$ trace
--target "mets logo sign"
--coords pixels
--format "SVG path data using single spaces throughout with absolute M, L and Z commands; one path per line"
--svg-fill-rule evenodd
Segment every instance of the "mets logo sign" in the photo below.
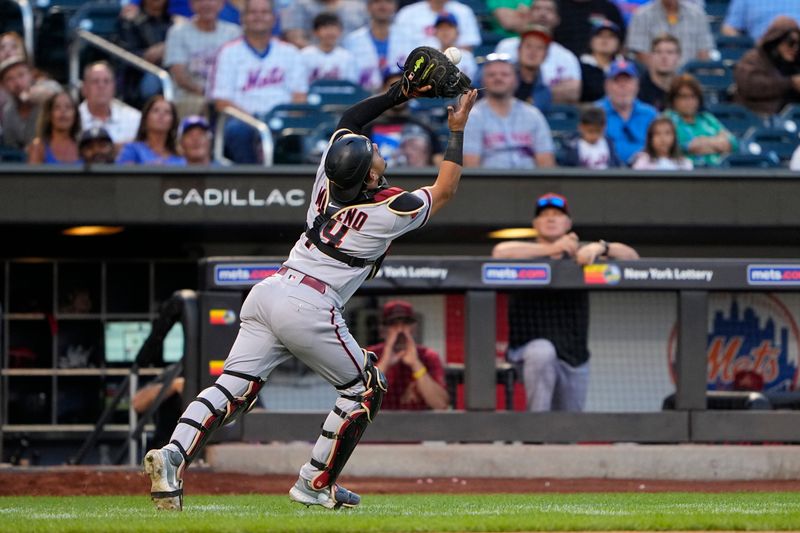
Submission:
M 761 390 L 769 392 L 795 390 L 798 378 L 800 332 L 795 318 L 787 305 L 774 294 L 762 293 L 714 293 L 709 298 L 709 329 L 707 345 L 707 378 L 708 390 Z M 673 327 L 668 344 L 669 367 L 673 384 L 675 381 L 675 362 L 678 328 Z
M 508 284 L 531 285 L 542 285 L 549 284 L 551 280 L 551 272 L 549 264 L 519 264 L 487 263 L 482 265 L 482 282 L 486 284 Z

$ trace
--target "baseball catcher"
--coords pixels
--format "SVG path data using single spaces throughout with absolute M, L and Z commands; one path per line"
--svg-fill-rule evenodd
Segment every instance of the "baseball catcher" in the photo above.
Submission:
M 316 175 L 304 230 L 280 270 L 253 287 L 242 306 L 240 331 L 225 362 L 222 375 L 187 406 L 165 448 L 150 450 L 144 458 L 144 468 L 151 480 L 151 496 L 158 509 L 182 510 L 183 492 L 182 475 L 215 430 L 247 412 L 254 405 L 260 389 L 276 366 L 292 357 L 300 359 L 335 388 L 339 396 L 323 424 L 309 461 L 301 467 L 298 479 L 289 492 L 290 499 L 308 506 L 317 505 L 330 509 L 358 506 L 361 497 L 338 484 L 338 477 L 369 424 L 377 417 L 387 387 L 385 377 L 375 364 L 375 355 L 361 348 L 351 334 L 341 312 L 345 303 L 369 276 L 374 275 L 393 240 L 420 227 L 453 197 L 461 177 L 464 128 L 477 96 L 476 90 L 465 91 L 469 82 L 458 75 L 437 54 L 414 52 L 403 80 L 383 94 L 370 97 L 345 111 L 323 154 Z M 395 105 L 417 96 L 461 96 L 457 105 L 448 107 L 449 142 L 435 184 L 410 192 L 388 185 L 384 177 L 386 163 L 375 144 L 361 134 L 364 126 Z

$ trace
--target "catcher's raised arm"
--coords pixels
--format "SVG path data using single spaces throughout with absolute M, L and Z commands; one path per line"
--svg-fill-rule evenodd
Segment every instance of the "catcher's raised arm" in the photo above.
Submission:
M 464 130 L 471 110 L 477 98 L 477 89 L 472 89 L 460 96 L 455 106 L 448 106 L 448 125 L 450 132 L 447 148 L 436 181 L 429 189 L 432 199 L 431 213 L 434 214 L 453 198 L 457 189 L 460 180 L 463 162 L 463 146 Z

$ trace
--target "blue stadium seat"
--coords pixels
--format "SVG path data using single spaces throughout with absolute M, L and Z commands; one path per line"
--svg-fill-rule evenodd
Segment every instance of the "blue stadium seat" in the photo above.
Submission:
M 335 132 L 338 121 L 333 120 L 321 123 L 308 134 L 304 136 L 304 162 L 308 164 L 319 164 L 320 158 L 328 143 L 332 134 Z
M 800 105 L 796 104 L 788 104 L 773 120 L 775 127 L 779 127 L 795 133 L 800 133 Z
M 310 85 L 308 95 L 308 103 L 320 106 L 323 111 L 340 111 L 370 96 L 370 93 L 357 84 L 344 80 L 317 80 Z
M 435 129 L 447 123 L 447 106 L 453 103 L 455 99 L 435 98 L 416 98 L 409 101 L 409 106 L 412 112 L 417 117 L 429 123 Z
M 719 168 L 779 168 L 781 164 L 780 158 L 772 151 L 760 154 L 740 153 L 729 154 L 720 161 Z
M 19 7 L 16 2 L 9 0 L 0 0 L 0 33 L 15 31 L 20 35 L 24 35 L 24 30 L 22 20 L 22 15 Z
M 119 32 L 119 20 L 120 6 L 118 3 L 101 0 L 97 0 L 83 3 L 69 19 L 69 28 L 72 32 L 78 29 L 89 31 L 106 39 L 112 41 L 116 40 Z
M 748 109 L 741 105 L 733 103 L 716 103 L 707 106 L 707 110 L 712 114 L 732 133 L 739 138 L 752 128 L 756 128 L 765 125 L 760 118 Z
M 273 164 L 278 165 L 283 165 L 302 164 L 305 162 L 304 155 L 304 139 L 306 132 L 299 132 L 295 130 L 287 129 L 273 135 L 274 144 L 273 147 Z
M 553 104 L 545 115 L 552 132 L 556 133 L 563 132 L 574 132 L 577 128 L 579 117 L 579 109 L 575 106 L 564 104 Z
M 297 133 L 301 130 L 305 132 L 309 132 L 321 123 L 333 119 L 333 115 L 322 110 L 320 106 L 308 104 L 281 104 L 276 106 L 262 118 L 273 132 L 273 135 L 278 134 L 284 130 L 289 129 Z
M 733 36 L 717 35 L 715 39 L 717 49 L 720 55 L 719 59 L 727 65 L 732 66 L 749 50 L 754 47 L 754 42 L 751 37 L 745 35 Z
M 790 160 L 794 151 L 800 142 L 797 133 L 788 131 L 784 128 L 770 127 L 759 127 L 752 130 L 747 133 L 741 143 L 741 152 L 746 153 L 760 155 L 771 151 L 775 153 L 783 164 Z
M 683 72 L 690 74 L 696 78 L 703 88 L 705 99 L 707 104 L 716 103 L 728 100 L 730 95 L 730 90 L 733 84 L 733 73 L 731 67 L 727 65 L 722 61 L 704 61 L 697 60 L 690 61 L 683 67 Z
M 709 18 L 715 18 L 724 19 L 730 2 L 729 0 L 705 0 L 705 12 Z
M 23 150 L 9 146 L 4 145 L 0 145 L 0 162 L 5 163 L 25 163 L 27 160 L 27 155 Z

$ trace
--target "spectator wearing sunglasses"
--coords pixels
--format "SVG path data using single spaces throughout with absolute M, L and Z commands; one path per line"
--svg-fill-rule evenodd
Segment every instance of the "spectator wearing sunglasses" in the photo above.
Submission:
M 607 119 L 607 134 L 614 143 L 617 155 L 623 163 L 630 164 L 631 158 L 643 149 L 646 139 L 647 130 L 650 124 L 657 114 L 656 108 L 638 99 L 639 86 L 638 71 L 632 62 L 620 58 L 613 63 L 606 74 L 605 85 L 606 97 L 598 101 L 598 106 L 605 111 Z
M 537 290 L 533 292 L 513 291 L 508 297 L 509 343 L 508 360 L 516 366 L 525 386 L 526 403 L 528 411 L 584 411 L 589 382 L 589 363 L 590 353 L 588 348 L 589 298 L 586 291 L 549 291 Z M 596 241 L 581 245 L 572 225 L 567 199 L 559 194 L 547 193 L 537 199 L 534 210 L 533 227 L 538 234 L 534 241 L 506 241 L 495 246 L 492 253 L 493 258 L 520 260 L 543 259 L 573 261 L 585 265 L 609 259 L 622 260 L 634 260 L 640 257 L 632 247 L 616 242 Z
M 794 19 L 786 16 L 776 17 L 756 47 L 747 52 L 736 65 L 734 75 L 737 91 L 736 100 L 753 111 L 764 116 L 776 114 L 787 104 L 800 101 L 800 27 Z

